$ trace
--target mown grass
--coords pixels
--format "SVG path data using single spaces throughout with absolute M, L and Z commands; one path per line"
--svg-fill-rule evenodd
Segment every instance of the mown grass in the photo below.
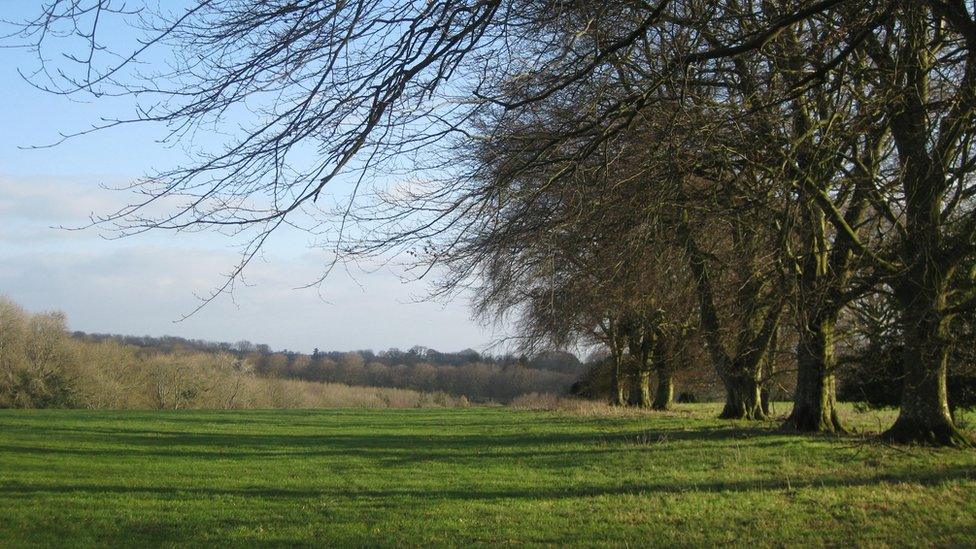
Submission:
M 682 546 L 722 544 L 772 546 L 789 545 L 976 546 L 976 451 L 886 447 L 857 437 L 832 438 L 796 436 L 777 431 L 774 423 L 756 425 L 715 420 L 713 406 L 697 404 L 671 413 L 607 417 L 489 408 L 464 409 L 169 412 L 0 411 L 0 546 L 208 545 L 577 545 Z M 879 420 L 870 414 L 849 418 L 865 429 Z

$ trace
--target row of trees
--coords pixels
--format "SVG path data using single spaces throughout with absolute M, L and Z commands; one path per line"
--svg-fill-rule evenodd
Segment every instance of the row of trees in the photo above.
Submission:
M 976 22 L 968 4 L 959 0 L 611 1 L 522 0 L 360 1 L 274 0 L 258 4 L 203 0 L 176 14 L 139 14 L 149 37 L 133 51 L 109 58 L 97 32 L 100 21 L 133 13 L 106 0 L 53 0 L 21 33 L 42 54 L 53 42 L 71 52 L 37 75 L 38 85 L 64 94 L 128 95 L 148 102 L 135 118 L 107 122 L 107 127 L 139 121 L 169 124 L 177 141 L 213 125 L 237 126 L 233 112 L 256 113 L 223 147 L 183 167 L 158 173 L 137 185 L 143 198 L 100 221 L 124 233 L 211 225 L 244 235 L 242 262 L 215 296 L 229 288 L 276 227 L 305 221 L 343 257 L 409 251 L 425 268 L 447 267 L 441 293 L 476 285 L 476 309 L 488 317 L 516 316 L 526 347 L 595 342 L 608 348 L 620 381 L 628 369 L 636 371 L 641 403 L 653 403 L 645 381 L 655 371 L 666 402 L 669 375 L 687 346 L 703 349 L 726 391 L 724 417 L 763 418 L 762 391 L 773 350 L 790 344 L 797 381 L 789 427 L 805 431 L 842 431 L 834 404 L 838 355 L 865 351 L 877 304 L 892 311 L 902 366 L 900 414 L 885 436 L 895 441 L 965 445 L 949 409 L 947 382 L 953 348 L 961 344 L 959 320 L 976 308 L 973 265 L 976 248 L 974 113 L 976 106 Z M 423 179 L 366 205 L 354 198 L 332 217 L 315 205 L 327 183 L 353 173 L 355 186 L 381 169 L 388 173 L 423 173 Z M 137 62 L 166 46 L 174 55 L 164 72 L 138 71 Z M 185 204 L 159 218 L 147 206 L 175 196 Z M 301 160 L 305 144 L 317 146 L 314 161 Z
M 793 341 L 796 384 L 788 427 L 803 431 L 843 431 L 835 406 L 837 354 L 863 352 L 869 341 L 859 336 L 858 323 L 877 324 L 868 309 L 879 301 L 892 310 L 902 357 L 900 416 L 884 436 L 895 441 L 966 445 L 949 408 L 947 378 L 954 346 L 972 344 L 958 337 L 963 318 L 976 304 L 973 263 L 976 241 L 972 152 L 976 101 L 976 25 L 963 2 L 679 2 L 650 6 L 628 2 L 551 5 L 558 17 L 538 21 L 537 33 L 560 38 L 548 44 L 544 62 L 515 85 L 500 81 L 491 105 L 478 112 L 479 139 L 458 139 L 466 167 L 436 188 L 390 204 L 395 216 L 430 240 L 432 219 L 451 216 L 450 236 L 434 254 L 453 271 L 444 283 L 451 288 L 475 275 L 483 284 L 477 308 L 493 317 L 514 310 L 531 342 L 600 342 L 610 350 L 621 386 L 628 367 L 637 371 L 640 404 L 666 406 L 674 349 L 700 344 L 726 389 L 725 418 L 764 419 L 762 394 L 769 358 L 780 344 Z M 383 243 L 413 241 L 416 232 L 397 230 L 380 238 Z M 660 400 L 653 402 L 645 382 L 651 370 L 658 371 Z
M 471 363 L 459 366 L 437 365 L 423 361 L 411 364 L 394 363 L 390 364 L 377 361 L 366 362 L 359 353 L 346 353 L 338 361 L 322 356 L 276 354 L 248 357 L 248 362 L 254 365 L 257 373 L 270 377 L 286 378 L 364 386 L 402 388 L 431 392 L 439 391 L 458 396 L 463 395 L 474 401 L 508 402 L 517 396 L 528 393 L 541 393 L 564 394 L 578 375 L 524 367 L 516 364 L 504 366 L 481 362 Z
M 396 407 L 467 406 L 467 399 L 438 391 L 424 392 L 400 389 L 352 386 L 345 384 L 292 380 L 259 375 L 250 360 L 225 351 L 203 351 L 182 346 L 154 348 L 123 343 L 111 338 L 82 338 L 66 332 L 64 315 L 60 313 L 31 314 L 0 295 L 0 408 L 176 409 L 195 408 L 218 409 L 247 408 L 346 407 Z M 163 338 L 169 346 L 174 340 Z
M 518 356 L 511 354 L 493 355 L 470 349 L 454 352 L 443 352 L 423 346 L 415 346 L 405 351 L 395 348 L 377 352 L 368 349 L 352 351 L 322 351 L 315 347 L 311 355 L 286 350 L 274 352 L 268 344 L 256 344 L 244 339 L 234 343 L 185 338 L 177 336 L 138 336 L 81 332 L 76 330 L 71 335 L 78 339 L 96 342 L 111 340 L 126 345 L 131 345 L 163 352 L 171 352 L 185 350 L 215 353 L 229 353 L 241 358 L 282 354 L 290 364 L 306 355 L 310 360 L 326 359 L 336 362 L 349 361 L 367 363 L 376 362 L 388 366 L 402 365 L 411 366 L 423 363 L 439 366 L 463 366 L 473 364 L 488 364 L 504 367 L 515 366 L 573 374 L 580 373 L 582 363 L 574 354 L 563 351 L 550 351 Z
M 254 343 L 248 340 L 241 340 L 234 343 L 185 338 L 177 336 L 139 336 L 116 334 L 90 333 L 75 331 L 73 337 L 93 341 L 112 340 L 123 344 L 149 348 L 165 352 L 180 350 L 190 350 L 215 353 L 220 352 L 230 353 L 240 356 L 256 354 L 267 355 L 275 352 L 268 344 Z M 517 358 L 510 355 L 497 357 L 489 355 L 483 355 L 472 349 L 466 349 L 458 352 L 446 353 L 421 346 L 415 346 L 406 351 L 394 348 L 376 353 L 371 350 L 351 351 L 367 361 L 378 360 L 391 363 L 410 364 L 425 361 L 440 365 L 460 365 L 478 362 L 508 364 L 516 362 Z M 349 352 L 339 351 L 322 351 L 317 348 L 313 351 L 312 357 L 321 356 L 339 361 Z M 279 352 L 289 355 L 300 354 L 284 350 Z
M 462 177 L 452 177 L 453 198 L 437 215 L 457 215 L 453 246 L 438 250 L 439 258 L 453 268 L 452 286 L 474 273 L 487 285 L 478 309 L 495 316 L 515 309 L 530 340 L 561 344 L 586 339 L 609 347 L 619 379 L 615 402 L 624 403 L 623 381 L 628 368 L 637 371 L 641 405 L 666 406 L 674 363 L 666 349 L 684 347 L 692 330 L 726 388 L 725 418 L 765 418 L 762 393 L 769 356 L 783 339 L 795 341 L 796 391 L 788 426 L 803 431 L 843 431 L 835 406 L 837 351 L 861 348 L 850 311 L 879 298 L 895 310 L 903 358 L 901 415 L 885 436 L 894 440 L 965 444 L 948 408 L 947 376 L 956 320 L 973 305 L 974 218 L 971 149 L 974 90 L 966 8 L 892 2 L 822 5 L 793 23 L 786 23 L 808 5 L 681 3 L 651 24 L 657 30 L 620 46 L 649 13 L 626 2 L 614 5 L 575 5 L 539 30 L 564 37 L 553 59 L 589 58 L 599 65 L 566 81 L 568 68 L 560 60 L 524 77 L 528 84 L 497 90 L 500 106 L 479 112 L 484 138 L 460 141 L 469 162 Z M 703 46 L 713 51 L 755 32 L 762 44 L 731 55 L 675 66 L 674 59 L 695 59 Z M 431 204 L 444 186 L 393 207 L 422 227 L 431 219 L 415 205 Z M 659 398 L 652 402 L 646 379 L 656 369 Z
M 128 346 L 136 346 L 149 352 L 170 355 L 202 353 L 231 357 L 244 364 L 257 375 L 268 378 L 289 379 L 360 386 L 399 388 L 430 392 L 442 392 L 479 401 L 507 402 L 520 395 L 528 393 L 564 394 L 582 372 L 582 365 L 575 355 L 564 352 L 540 352 L 531 357 L 509 355 L 493 356 L 470 350 L 448 353 L 418 346 L 406 351 L 391 349 L 377 353 L 367 350 L 344 352 L 315 350 L 311 355 L 288 351 L 274 352 L 266 345 L 242 341 L 232 344 L 171 337 L 127 336 L 74 332 L 74 339 L 93 342 L 114 342 Z

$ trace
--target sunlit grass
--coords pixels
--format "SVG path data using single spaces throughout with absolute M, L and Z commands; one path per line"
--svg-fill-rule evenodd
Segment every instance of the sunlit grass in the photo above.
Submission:
M 829 544 L 834 545 L 976 545 L 976 452 L 884 446 L 867 437 L 805 437 L 778 432 L 776 423 L 753 424 L 715 421 L 713 405 L 694 405 L 669 413 L 614 416 L 485 408 L 469 409 L 163 412 L 0 411 L 0 546 L 131 545 L 492 545 L 503 543 L 571 545 Z M 888 418 L 847 410 L 848 420 L 863 431 Z

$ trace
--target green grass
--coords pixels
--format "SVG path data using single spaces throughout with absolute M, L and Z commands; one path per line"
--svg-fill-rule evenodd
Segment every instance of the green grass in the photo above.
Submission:
M 701 404 L 666 415 L 643 414 L 624 417 L 581 417 L 555 412 L 521 412 L 498 408 L 473 409 L 161 412 L 0 411 L 0 546 L 145 545 L 561 545 L 832 545 L 976 545 L 976 451 L 894 448 L 858 439 L 792 436 L 775 431 L 775 423 L 758 425 L 711 420 L 716 408 Z M 870 426 L 876 419 L 862 415 L 853 421 Z

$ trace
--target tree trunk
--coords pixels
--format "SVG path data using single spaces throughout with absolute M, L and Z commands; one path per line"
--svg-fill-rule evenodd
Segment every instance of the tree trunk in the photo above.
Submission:
M 971 444 L 955 425 L 950 414 L 947 399 L 947 360 L 950 340 L 946 324 L 949 319 L 946 314 L 948 287 L 954 269 L 971 245 L 969 241 L 947 241 L 946 233 L 952 219 L 943 213 L 944 201 L 952 186 L 950 173 L 955 154 L 954 147 L 965 147 L 965 132 L 957 131 L 953 125 L 929 116 L 927 112 L 932 86 L 931 51 L 927 46 L 929 31 L 928 8 L 921 3 L 907 3 L 901 15 L 907 43 L 904 58 L 899 68 L 905 78 L 892 95 L 893 103 L 890 107 L 890 127 L 901 167 L 899 174 L 905 196 L 904 219 L 904 235 L 900 243 L 901 264 L 894 285 L 904 340 L 904 383 L 900 413 L 894 425 L 882 435 L 885 439 L 905 443 L 922 443 L 949 446 L 965 446 Z M 956 95 L 938 99 L 948 101 L 964 120 L 968 120 L 973 105 L 976 83 L 968 69 Z
M 626 392 L 626 406 L 638 407 L 640 404 L 640 392 L 637 387 L 636 375 L 630 375 L 628 378 L 628 388 Z
M 612 406 L 625 406 L 627 403 L 625 372 L 624 372 L 619 358 L 614 358 L 614 371 L 612 388 L 613 394 Z
M 921 299 L 912 299 L 905 308 L 905 346 L 903 354 L 904 382 L 902 401 L 899 415 L 894 425 L 882 435 L 884 439 L 901 443 L 912 443 L 964 447 L 973 444 L 956 426 L 948 405 L 947 390 L 948 345 L 944 322 L 938 309 L 927 308 Z
M 719 418 L 726 419 L 765 419 L 760 391 L 761 365 L 769 350 L 772 339 L 778 327 L 783 303 L 762 291 L 763 284 L 757 283 L 758 272 L 752 267 L 747 278 L 750 282 L 742 287 L 738 295 L 740 301 L 750 304 L 750 312 L 740 328 L 741 332 L 734 352 L 729 353 L 722 339 L 722 326 L 715 302 L 710 270 L 704 253 L 698 248 L 688 224 L 688 211 L 684 210 L 679 232 L 688 253 L 689 267 L 695 280 L 704 341 L 715 368 L 725 385 L 727 394 L 726 406 Z M 774 301 L 767 307 L 760 306 L 760 301 Z
M 721 419 L 736 419 L 761 420 L 767 417 L 762 408 L 761 385 L 757 377 L 743 376 L 741 377 L 729 377 L 724 380 L 727 394 L 726 404 L 720 416 Z
M 882 435 L 884 439 L 904 443 L 919 443 L 946 446 L 967 446 L 971 444 L 957 428 L 950 413 L 947 395 L 947 371 L 951 337 L 947 328 L 949 317 L 946 313 L 949 283 L 954 272 L 954 262 L 944 250 L 940 224 L 941 214 L 941 201 L 937 190 L 944 180 L 938 164 L 923 157 L 913 158 L 906 175 L 906 235 L 902 243 L 902 258 L 905 266 L 894 285 L 904 342 L 903 359 L 904 376 L 902 401 L 899 416 L 893 426 Z
M 779 330 L 777 327 L 773 332 L 772 338 L 770 339 L 769 346 L 762 361 L 762 368 L 760 371 L 760 376 L 763 381 L 760 390 L 760 395 L 761 409 L 765 417 L 771 417 L 771 393 L 770 386 L 774 369 L 775 358 L 779 349 Z
M 844 433 L 836 408 L 836 393 L 834 343 L 834 334 L 835 322 L 834 318 L 822 318 L 811 321 L 800 331 L 796 348 L 797 364 L 797 379 L 793 402 L 793 409 L 784 426 L 789 429 L 805 432 Z
M 645 367 L 639 369 L 637 380 L 640 396 L 638 405 L 643 408 L 649 408 L 652 406 L 652 402 L 650 388 L 650 370 Z
M 654 410 L 667 410 L 672 408 L 674 391 L 673 375 L 670 369 L 662 368 L 658 370 L 658 376 L 654 401 L 651 406 Z
M 942 237 L 939 226 L 941 203 L 933 193 L 938 177 L 926 179 L 918 174 L 906 178 L 916 183 L 905 188 L 909 198 L 906 210 L 906 234 L 902 251 L 906 267 L 894 286 L 904 340 L 903 360 L 904 376 L 902 401 L 899 416 L 893 426 L 881 436 L 888 440 L 904 443 L 919 443 L 946 446 L 968 446 L 972 443 L 957 428 L 950 413 L 947 394 L 947 376 L 950 335 L 947 329 L 948 318 L 945 311 L 947 307 L 948 283 L 955 269 L 942 249 Z

